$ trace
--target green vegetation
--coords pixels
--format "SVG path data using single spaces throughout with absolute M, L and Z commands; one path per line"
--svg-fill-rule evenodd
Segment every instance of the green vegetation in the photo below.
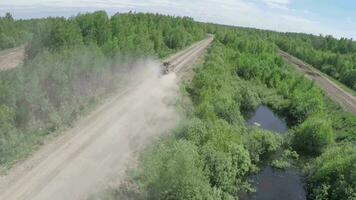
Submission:
M 297 150 L 306 154 L 311 154 L 318 155 L 323 152 L 324 148 L 328 146 L 332 143 L 334 138 L 332 128 L 330 122 L 318 116 L 314 116 L 309 118 L 305 121 L 295 130 L 294 134 L 294 138 L 292 146 Z
M 0 50 L 6 49 L 18 46 L 24 43 L 25 43 L 25 41 L 29 39 L 31 35 L 29 31 L 25 28 L 29 25 L 22 20 L 14 20 L 11 14 L 10 13 L 6 13 L 5 17 L 0 17 Z
M 32 35 L 26 47 L 28 58 L 22 67 L 0 73 L 0 165 L 7 166 L 29 154 L 43 139 L 47 135 L 57 130 L 72 124 L 75 119 L 94 105 L 103 96 L 113 91 L 125 79 L 124 68 L 130 68 L 138 57 L 151 56 L 161 58 L 205 37 L 204 26 L 194 22 L 189 18 L 177 18 L 161 15 L 128 13 L 124 14 L 117 14 L 109 18 L 105 12 L 98 12 L 85 14 L 67 19 L 61 18 L 50 18 L 38 20 L 29 20 L 24 22 L 12 19 L 9 15 L 0 20 L 6 22 L 9 27 L 17 27 L 17 24 L 22 23 L 35 26 L 31 31 Z M 6 29 L 11 36 L 11 30 L 18 33 L 23 33 L 15 29 Z M 179 38 L 176 34 L 175 30 L 179 31 Z M 20 39 L 18 43 L 24 42 Z
M 124 194 L 140 199 L 236 199 L 240 193 L 254 191 L 247 180 L 273 154 L 284 149 L 281 158 L 272 162 L 273 167 L 283 169 L 292 166 L 299 155 L 307 165 L 305 169 L 308 194 L 309 199 L 351 200 L 356 196 L 355 169 L 356 117 L 343 111 L 329 100 L 319 88 L 284 63 L 277 53 L 277 46 L 309 62 L 355 90 L 355 45 L 352 41 L 297 34 L 283 34 L 256 30 L 197 23 L 191 19 L 150 14 L 133 13 L 119 14 L 109 17 L 102 10 L 69 18 L 51 18 L 36 20 L 13 20 L 10 15 L 0 19 L 1 50 L 26 43 L 27 59 L 24 66 L 0 73 L 0 165 L 8 166 L 27 155 L 49 134 L 71 125 L 78 117 L 121 84 L 124 78 L 123 67 L 131 67 L 137 58 L 149 57 L 163 58 L 203 38 L 206 33 L 214 33 L 215 40 L 202 65 L 197 69 L 192 83 L 185 88 L 192 101 L 192 108 L 186 110 L 186 120 L 170 135 L 162 138 L 151 146 L 141 155 L 140 164 L 132 179 L 135 191 L 130 190 Z M 246 127 L 244 117 L 262 103 L 286 118 L 291 129 L 290 137 L 282 138 L 274 133 L 256 128 Z M 113 198 L 121 196 L 123 192 L 112 192 Z
M 68 19 L 60 18 L 48 18 L 37 26 L 40 31 L 36 31 L 32 39 L 27 51 L 30 57 L 34 57 L 38 53 L 46 49 L 52 52 L 77 46 L 84 45 L 95 45 L 99 47 L 106 56 L 124 55 L 128 55 L 134 57 L 145 55 L 154 55 L 161 58 L 169 54 L 181 49 L 194 42 L 203 38 L 205 34 L 203 25 L 195 23 L 191 18 L 177 18 L 159 15 L 135 13 L 117 14 L 109 18 L 103 10 L 97 12 L 80 15 Z
M 308 169 L 308 181 L 309 199 L 330 199 L 334 200 L 339 199 L 343 199 L 348 200 L 356 198 L 356 170 L 356 151 L 355 144 L 346 143 L 339 146 L 328 149 L 328 150 L 314 161 L 311 164 Z
M 282 170 L 287 169 L 293 166 L 293 163 L 298 160 L 299 156 L 297 153 L 297 152 L 287 149 L 283 151 L 281 158 L 278 159 L 273 161 L 271 164 L 271 166 L 277 169 L 281 169 Z
M 323 72 L 341 82 L 350 88 L 356 91 L 356 42 L 350 39 L 342 38 L 340 40 L 336 39 L 331 36 L 318 36 L 303 34 L 288 33 L 286 34 L 278 34 L 275 36 L 277 45 L 283 50 L 309 63 Z
M 142 155 L 140 171 L 133 182 L 139 182 L 138 196 L 143 199 L 236 199 L 241 192 L 249 192 L 253 190 L 247 181 L 249 175 L 256 172 L 259 166 L 273 153 L 282 148 L 286 148 L 279 159 L 272 162 L 272 166 L 279 169 L 285 169 L 297 164 L 299 154 L 309 164 L 305 172 L 307 177 L 308 195 L 311 199 L 349 199 L 355 194 L 354 173 L 352 162 L 355 151 L 354 145 L 355 119 L 342 111 L 327 99 L 323 92 L 310 81 L 305 79 L 296 73 L 292 67 L 283 63 L 277 52 L 277 46 L 266 37 L 258 31 L 249 29 L 226 29 L 218 26 L 215 33 L 215 44 L 211 47 L 203 65 L 196 70 L 196 74 L 191 85 L 186 88 L 193 101 L 193 111 L 187 115 L 188 119 L 172 136 L 163 138 L 151 147 Z M 263 130 L 246 127 L 243 116 L 261 104 L 267 105 L 275 111 L 286 117 L 292 129 L 290 138 L 281 139 L 278 135 Z M 339 161 L 334 160 L 329 154 L 341 148 L 345 148 L 345 142 L 350 147 L 348 153 L 341 154 L 341 159 L 344 163 L 350 162 L 348 167 L 337 170 Z M 324 172 L 318 171 L 319 166 L 325 163 L 329 163 Z M 188 152 L 176 149 L 183 143 Z M 327 177 L 339 176 L 344 177 L 337 181 Z M 205 191 L 206 196 L 202 196 L 201 191 Z M 340 184 L 347 186 L 341 189 Z
M 164 138 L 146 151 L 142 156 L 141 164 L 142 170 L 138 178 L 141 186 L 141 199 L 234 199 L 240 192 L 252 190 L 246 178 L 250 174 L 256 171 L 257 166 L 261 161 L 263 157 L 276 151 L 281 146 L 281 139 L 275 134 L 258 129 L 247 129 L 244 124 L 244 120 L 241 114 L 242 108 L 255 108 L 261 101 L 256 91 L 249 91 L 252 89 L 247 81 L 240 79 L 234 72 L 235 68 L 234 64 L 235 51 L 220 43 L 216 43 L 210 50 L 203 66 L 199 68 L 190 88 L 188 89 L 193 99 L 194 110 L 190 119 L 180 127 L 172 137 Z

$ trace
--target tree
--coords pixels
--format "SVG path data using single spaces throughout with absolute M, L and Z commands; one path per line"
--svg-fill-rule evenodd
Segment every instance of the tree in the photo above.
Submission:
M 12 17 L 11 13 L 7 12 L 5 15 L 5 19 L 9 21 L 14 21 L 13 17 Z
M 161 143 L 154 147 L 151 152 L 147 153 L 143 161 L 143 165 L 144 169 L 142 182 L 148 193 L 146 198 L 154 200 L 174 199 L 178 200 L 195 199 L 213 199 L 213 191 L 209 184 L 207 177 L 205 177 L 203 170 L 203 163 L 195 145 L 185 140 L 179 140 L 173 142 L 165 143 Z
M 351 200 L 356 198 L 356 161 L 356 149 L 354 144 L 348 143 L 344 143 L 344 144 L 330 148 L 325 153 L 320 156 L 308 166 L 307 171 L 307 183 L 308 195 L 310 199 L 317 199 L 340 200 Z
M 330 122 L 322 116 L 314 116 L 310 117 L 300 125 L 297 128 L 294 133 L 294 136 L 292 142 L 293 147 L 299 152 L 306 154 L 313 155 L 320 155 L 326 147 L 332 143 L 334 139 L 333 132 Z

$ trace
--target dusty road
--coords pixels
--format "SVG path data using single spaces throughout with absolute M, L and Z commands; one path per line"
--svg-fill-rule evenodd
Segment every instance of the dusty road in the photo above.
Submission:
M 0 199 L 13 200 L 60 200 L 85 199 L 99 188 L 105 185 L 109 177 L 122 175 L 133 155 L 152 139 L 174 127 L 179 118 L 173 103 L 178 93 L 177 80 L 181 73 L 192 67 L 194 62 L 202 55 L 214 38 L 210 37 L 167 59 L 176 67 L 175 72 L 163 76 L 159 75 L 159 62 L 147 61 L 143 65 L 145 70 L 141 70 L 140 77 L 144 77 L 139 83 L 118 93 L 84 119 L 78 122 L 76 126 L 42 147 L 28 159 L 10 170 L 8 174 L 0 178 Z
M 19 47 L 6 50 L 0 52 L 0 71 L 11 69 L 17 67 L 17 66 L 22 64 L 25 57 L 25 50 L 23 46 L 21 47 Z
M 282 57 L 286 62 L 291 64 L 296 67 L 299 71 L 305 74 L 305 76 L 311 80 L 315 81 L 315 83 L 325 91 L 327 95 L 335 101 L 339 103 L 345 110 L 356 115 L 356 98 L 351 94 L 344 90 L 338 86 L 324 75 L 319 72 L 318 70 L 289 54 L 283 51 L 279 50 L 279 52 Z

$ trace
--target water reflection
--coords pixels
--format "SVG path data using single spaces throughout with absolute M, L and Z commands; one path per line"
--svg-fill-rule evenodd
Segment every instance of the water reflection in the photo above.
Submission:
M 253 112 L 247 121 L 247 124 L 251 126 L 254 125 L 260 126 L 260 128 L 275 132 L 280 133 L 282 134 L 287 132 L 288 128 L 285 121 L 281 119 L 268 108 L 269 107 L 263 106 L 259 106 L 254 113 Z

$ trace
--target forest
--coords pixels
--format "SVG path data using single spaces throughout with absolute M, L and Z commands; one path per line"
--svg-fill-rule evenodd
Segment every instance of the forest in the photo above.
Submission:
M 344 111 L 327 97 L 323 91 L 282 61 L 278 53 L 278 47 L 308 62 L 351 88 L 356 89 L 356 54 L 355 43 L 350 40 L 299 34 L 288 34 L 210 24 L 198 23 L 187 17 L 173 17 L 155 14 L 132 13 L 116 14 L 110 17 L 103 11 L 82 14 L 69 18 L 49 18 L 38 20 L 13 20 L 10 13 L 0 19 L 0 38 L 8 42 L 3 49 L 26 44 L 27 57 L 24 66 L 0 73 L 0 165 L 8 167 L 28 154 L 39 145 L 45 136 L 69 126 L 108 93 L 113 92 L 120 81 L 121 76 L 118 63 L 129 63 L 140 57 L 163 58 L 205 37 L 207 33 L 215 34 L 215 39 L 202 64 L 197 67 L 192 83 L 183 86 L 183 93 L 191 99 L 192 105 L 181 105 L 185 118 L 173 132 L 160 138 L 140 155 L 138 167 L 132 174 L 129 188 L 119 188 L 112 193 L 110 198 L 119 199 L 124 195 L 134 199 L 219 199 L 226 200 L 238 199 L 241 194 L 255 191 L 247 178 L 258 171 L 262 163 L 267 161 L 269 155 L 281 150 L 297 156 L 300 160 L 291 163 L 304 171 L 308 200 L 353 200 L 356 196 L 356 117 Z M 245 121 L 246 115 L 261 105 L 266 105 L 287 120 L 290 132 L 284 137 L 262 129 L 247 127 Z M 12 39 L 12 31 L 21 35 Z
M 115 90 L 124 76 L 121 72 L 120 67 L 130 65 L 136 58 L 149 56 L 158 58 L 162 58 L 204 37 L 204 25 L 195 23 L 189 18 L 180 18 L 151 14 L 139 14 L 133 13 L 119 14 L 109 17 L 104 11 L 82 14 L 68 19 L 62 18 L 50 18 L 38 20 L 14 21 L 9 13 L 1 21 L 11 29 L 0 29 L 2 35 L 13 35 L 12 31 L 31 37 L 26 43 L 27 58 L 24 65 L 13 70 L 0 72 L 0 164 L 7 167 L 27 155 L 38 146 L 46 135 L 69 126 L 81 115 L 85 113 L 107 94 Z M 5 48 L 10 48 L 24 41 L 18 40 Z
M 330 76 L 344 84 L 350 88 L 356 90 L 356 42 L 351 39 L 342 38 L 340 39 L 336 39 L 331 36 L 318 36 L 303 34 L 288 33 L 284 34 L 276 33 L 272 36 L 279 48 L 303 60 L 312 65 L 324 73 Z
M 285 65 L 277 53 L 277 45 L 262 36 L 259 30 L 224 28 L 219 26 L 214 28 L 215 42 L 202 65 L 197 70 L 191 85 L 186 86 L 186 90 L 193 102 L 193 108 L 187 109 L 186 119 L 172 135 L 163 138 L 142 154 L 141 167 L 131 179 L 134 185 L 139 183 L 140 192 L 127 193 L 127 188 L 115 193 L 116 197 L 129 194 L 136 199 L 237 199 L 241 193 L 254 191 L 248 181 L 248 176 L 257 172 L 260 165 L 270 154 L 280 149 L 300 156 L 308 164 L 302 163 L 296 165 L 305 169 L 308 199 L 350 200 L 356 198 L 356 174 L 355 170 L 356 148 L 356 117 L 344 111 L 329 100 L 322 91 L 300 75 L 291 66 Z M 291 127 L 288 136 L 282 137 L 267 131 L 245 126 L 244 115 L 261 104 L 266 105 L 287 119 Z

